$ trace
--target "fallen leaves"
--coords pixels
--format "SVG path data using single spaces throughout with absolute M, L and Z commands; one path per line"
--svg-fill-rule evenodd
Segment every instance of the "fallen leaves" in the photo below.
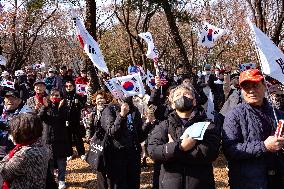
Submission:
M 87 163 L 79 158 L 76 158 L 69 161 L 68 162 L 66 179 L 67 187 L 70 189 L 95 189 L 96 187 L 96 175 L 89 167 Z M 216 186 L 217 189 L 228 189 L 228 173 L 226 169 L 226 165 L 227 163 L 223 155 L 224 154 L 220 154 L 218 158 L 214 163 L 214 174 L 215 178 Z M 147 159 L 148 167 L 144 168 L 142 168 L 141 173 L 141 189 L 151 189 L 152 185 L 153 162 L 149 158 Z

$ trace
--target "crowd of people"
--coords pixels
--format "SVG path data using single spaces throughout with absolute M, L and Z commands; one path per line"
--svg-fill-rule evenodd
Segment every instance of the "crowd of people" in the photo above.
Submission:
M 87 96 L 76 91 L 76 84 L 90 85 L 86 70 L 82 70 L 77 78 L 66 66 L 62 66 L 59 71 L 53 68 L 49 68 L 46 73 L 37 72 L 30 67 L 26 67 L 25 71 L 20 75 L 15 76 L 3 70 L 1 77 L 1 82 L 14 81 L 14 88 L 2 85 L 1 89 L 0 150 L 0 171 L 2 188 L 26 189 L 66 189 L 65 177 L 68 160 L 78 157 L 89 162 L 97 176 L 97 189 L 139 189 L 140 185 L 141 166 L 147 166 L 146 157 L 149 156 L 154 162 L 152 189 L 208 189 L 215 188 L 215 184 L 212 164 L 217 158 L 221 151 L 225 156 L 228 164 L 229 186 L 233 189 L 271 189 L 284 187 L 284 139 L 281 134 L 278 138 L 274 134 L 277 128 L 279 120 L 284 119 L 284 106 L 283 102 L 284 96 L 282 85 L 271 78 L 265 77 L 258 69 L 234 70 L 230 67 L 216 69 L 208 63 L 201 74 L 194 70 L 190 72 L 185 71 L 182 66 L 178 67 L 174 76 L 167 78 L 168 82 L 161 91 L 161 80 L 159 76 L 155 76 L 155 89 L 146 88 L 145 95 L 127 96 L 117 99 L 105 88 Z M 201 141 L 184 134 L 186 129 L 199 122 L 210 122 Z M 85 149 L 84 140 L 92 147 L 99 148 L 101 152 L 98 161 L 97 156 L 92 156 L 93 151 Z M 127 74 L 120 69 L 115 75 L 120 76 Z M 94 145 L 99 141 L 102 147 Z M 208 109 L 213 104 L 212 111 Z M 76 153 L 71 147 L 76 147 Z

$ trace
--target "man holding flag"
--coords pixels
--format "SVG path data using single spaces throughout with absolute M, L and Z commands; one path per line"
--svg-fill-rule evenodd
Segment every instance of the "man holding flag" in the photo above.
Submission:
M 277 125 L 274 115 L 274 110 L 265 97 L 266 88 L 263 77 L 259 70 L 255 69 L 250 69 L 241 73 L 239 80 L 240 85 L 244 99 L 244 103 L 240 104 L 227 114 L 225 118 L 222 132 L 224 153 L 228 161 L 229 175 L 229 184 L 231 189 L 258 189 L 262 188 L 265 189 L 284 188 L 284 157 L 283 153 L 284 141 L 282 134 L 278 137 L 274 135 Z M 278 110 L 275 110 L 278 119 L 284 119 L 284 113 Z

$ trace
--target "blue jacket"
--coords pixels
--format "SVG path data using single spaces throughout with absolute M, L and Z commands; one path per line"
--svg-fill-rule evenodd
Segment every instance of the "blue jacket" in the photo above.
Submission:
M 228 161 L 229 171 L 229 180 L 230 188 L 232 189 L 236 188 L 249 189 L 268 189 L 268 171 L 274 170 L 278 174 L 284 176 L 283 171 L 284 166 L 283 165 L 284 160 L 282 152 L 272 153 L 267 151 L 264 144 L 265 139 L 274 134 L 276 126 L 276 122 L 274 116 L 273 109 L 265 99 L 263 106 L 257 108 L 245 103 L 240 104 L 225 116 L 224 124 L 222 129 L 223 147 L 224 153 Z M 276 109 L 276 113 L 279 120 L 284 118 L 284 113 Z

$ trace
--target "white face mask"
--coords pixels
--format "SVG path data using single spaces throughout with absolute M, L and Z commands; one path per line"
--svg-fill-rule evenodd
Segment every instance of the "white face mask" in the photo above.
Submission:
M 54 75 L 54 73 L 48 73 L 49 77 L 53 77 Z

